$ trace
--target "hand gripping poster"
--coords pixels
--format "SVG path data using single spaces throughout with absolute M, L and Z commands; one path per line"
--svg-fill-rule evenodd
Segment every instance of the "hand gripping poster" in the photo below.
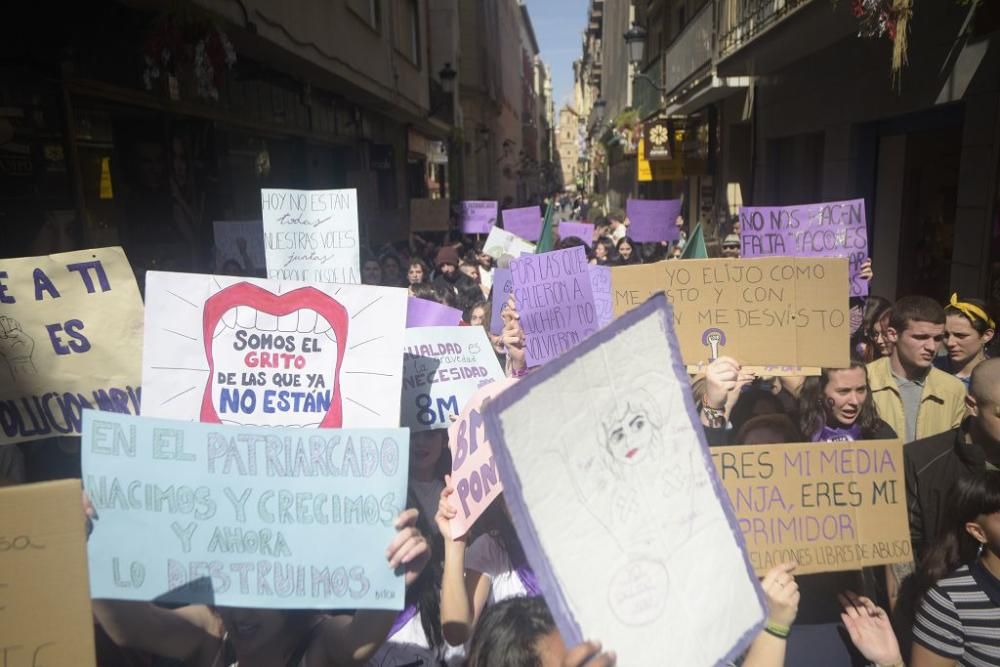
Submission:
M 673 330 L 671 309 L 661 293 L 492 399 L 484 408 L 486 428 L 515 528 L 566 644 L 573 645 L 588 637 L 599 638 L 623 665 L 709 667 L 734 659 L 757 634 L 765 617 L 764 597 L 754 576 L 736 520 L 714 468 L 695 413 L 687 377 Z M 664 646 L 669 646 L 669 660 L 664 661 Z
M 398 427 L 399 421 L 403 342 L 407 295 L 404 289 L 367 286 L 303 283 L 149 271 L 146 281 L 146 318 L 143 361 L 144 390 L 142 412 L 144 416 L 248 426 L 349 427 Z

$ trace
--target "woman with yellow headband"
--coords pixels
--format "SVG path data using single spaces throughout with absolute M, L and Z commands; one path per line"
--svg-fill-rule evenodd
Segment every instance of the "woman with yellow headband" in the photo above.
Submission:
M 987 311 L 985 304 L 977 299 L 959 300 L 958 295 L 953 293 L 950 303 L 945 306 L 946 317 L 945 338 L 945 345 L 948 355 L 943 369 L 953 374 L 968 386 L 971 373 L 976 366 L 988 357 L 987 349 L 995 334 L 995 323 Z

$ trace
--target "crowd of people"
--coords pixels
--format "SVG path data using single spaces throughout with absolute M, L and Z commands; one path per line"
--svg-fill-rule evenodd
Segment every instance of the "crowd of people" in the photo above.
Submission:
M 944 305 L 922 296 L 906 296 L 893 303 L 871 295 L 860 304 L 847 368 L 823 368 L 817 377 L 762 377 L 746 370 L 736 358 L 720 357 L 691 379 L 691 388 L 709 446 L 899 438 L 904 442 L 906 490 L 914 563 L 853 572 L 796 576 L 794 562 L 775 566 L 760 581 L 769 608 L 766 626 L 739 662 L 746 667 L 778 667 L 782 665 L 980 666 L 1000 664 L 1000 359 L 989 358 L 996 325 L 984 302 L 956 294 Z M 454 515 L 447 430 L 411 434 L 408 508 L 397 517 L 395 538 L 386 550 L 387 567 L 406 572 L 406 606 L 402 613 L 342 610 L 322 612 L 216 608 L 196 605 L 170 608 L 149 603 L 94 600 L 100 665 L 303 666 L 365 664 L 374 666 L 565 667 L 614 665 L 616 655 L 595 640 L 567 647 L 555 626 L 501 496 L 464 536 L 453 539 L 449 521 Z M 361 256 L 363 283 L 408 288 L 410 295 L 461 309 L 464 325 L 490 327 L 496 260 L 485 253 L 482 238 L 428 241 L 415 235 L 411 244 Z M 616 266 L 677 259 L 684 243 L 633 244 L 624 215 L 597 216 L 593 239 L 561 238 L 555 247 L 584 246 L 591 263 Z M 514 298 L 509 298 L 493 345 L 510 375 L 525 374 L 524 336 Z M 8 447 L 0 474 L 8 484 L 32 478 L 12 455 L 36 445 Z M 724 257 L 739 256 L 739 236 L 730 234 L 721 244 Z M 670 665 L 669 634 L 663 635 L 663 665 Z M 84 499 L 92 530 L 100 530 L 93 511 Z

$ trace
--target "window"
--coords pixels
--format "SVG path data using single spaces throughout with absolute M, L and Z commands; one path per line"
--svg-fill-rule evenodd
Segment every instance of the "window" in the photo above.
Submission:
M 420 21 L 419 0 L 400 0 L 394 4 L 395 26 L 395 48 L 416 66 L 420 67 Z
M 347 0 L 347 6 L 370 27 L 377 31 L 381 31 L 381 0 Z

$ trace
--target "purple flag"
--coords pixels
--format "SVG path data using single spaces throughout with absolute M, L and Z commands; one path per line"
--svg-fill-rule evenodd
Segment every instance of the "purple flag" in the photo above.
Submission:
M 503 329 L 502 313 L 506 306 L 509 295 L 513 288 L 510 269 L 497 267 L 493 273 L 493 288 L 491 302 L 492 309 L 490 325 L 490 333 L 494 335 L 499 335 Z
M 676 222 L 681 210 L 681 200 L 645 200 L 629 199 L 626 208 L 626 215 L 630 222 L 627 235 L 635 242 L 647 242 L 674 241 L 679 239 L 679 229 Z
M 593 241 L 593 236 L 594 224 L 586 223 L 575 221 L 564 221 L 559 223 L 558 230 L 560 238 L 563 239 L 570 237 L 576 237 L 585 241 L 587 245 L 591 245 Z
M 416 328 L 434 326 L 457 326 L 462 320 L 462 312 L 457 309 L 425 299 L 410 297 L 407 301 L 407 309 L 406 328 Z
M 502 212 L 503 225 L 504 229 L 528 241 L 537 242 L 540 236 L 542 222 L 539 206 L 531 206 L 526 208 L 507 209 Z
M 850 297 L 858 297 L 868 295 L 868 281 L 859 277 L 861 265 L 868 256 L 868 242 L 864 199 L 850 200 L 779 207 L 742 207 L 740 212 L 741 256 L 745 258 L 776 256 L 815 257 L 846 257 L 849 261 Z
M 467 234 L 478 234 L 483 233 L 488 234 L 496 223 L 498 205 L 496 201 L 462 201 L 461 206 L 461 232 Z
M 526 340 L 526 358 L 529 367 L 539 366 L 563 353 L 597 330 L 598 322 L 585 250 L 582 245 L 562 250 L 536 255 L 527 255 L 513 261 L 510 266 L 516 305 Z

